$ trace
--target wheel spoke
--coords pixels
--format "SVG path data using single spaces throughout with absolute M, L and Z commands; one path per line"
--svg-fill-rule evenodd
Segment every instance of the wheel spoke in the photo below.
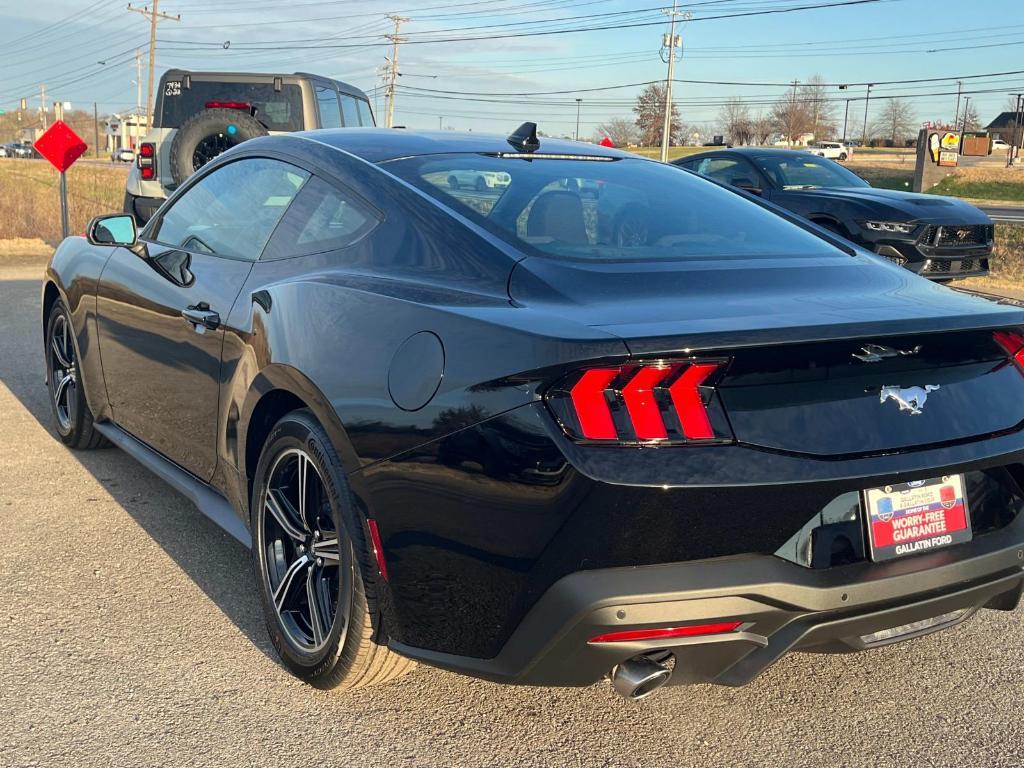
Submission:
M 306 539 L 306 535 L 300 528 L 296 526 L 290 514 L 290 505 L 283 497 L 279 497 L 276 491 L 268 489 L 265 502 L 265 508 L 289 537 L 297 542 L 304 543 Z
M 69 392 L 69 388 L 74 379 L 73 374 L 67 373 L 60 381 L 57 385 L 54 391 L 54 397 L 55 403 L 59 406 L 63 405 L 69 409 L 69 403 L 71 398 L 68 397 Z
M 309 521 L 307 517 L 307 488 L 308 466 L 308 459 L 305 454 L 300 452 L 297 459 L 298 499 L 299 506 L 298 511 L 299 518 L 302 522 L 307 531 L 311 530 Z
M 64 350 L 55 335 L 52 339 L 51 346 L 57 362 L 58 366 L 63 369 L 71 368 L 71 362 L 67 357 Z
M 318 587 L 317 567 L 310 566 L 307 571 L 306 590 L 310 616 L 310 625 L 313 635 L 314 644 L 318 646 L 323 643 L 325 637 L 331 627 L 325 627 L 326 612 L 320 602 L 320 591 Z
M 336 535 L 332 538 L 328 538 L 318 541 L 312 542 L 312 551 L 314 556 L 323 560 L 324 565 L 337 565 L 340 561 L 339 541 Z
M 279 613 L 283 610 L 285 602 L 291 589 L 297 581 L 297 576 L 309 565 L 309 559 L 307 555 L 303 554 L 288 567 L 273 595 L 275 605 Z

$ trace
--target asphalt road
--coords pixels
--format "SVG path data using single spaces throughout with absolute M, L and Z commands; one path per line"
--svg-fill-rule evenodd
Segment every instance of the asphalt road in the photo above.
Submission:
M 248 553 L 181 497 L 116 449 L 71 453 L 54 437 L 43 380 L 38 319 L 40 263 L 0 264 L 0 522 L 0 766 L 226 766 L 245 765 L 386 766 L 683 766 L 700 765 L 841 766 L 1020 766 L 1024 760 L 1024 630 L 1021 613 L 985 612 L 964 626 L 909 643 L 851 656 L 793 655 L 744 689 L 670 687 L 642 703 L 624 702 L 603 683 L 587 690 L 502 687 L 423 667 L 394 684 L 350 695 L 316 691 L 290 678 L 272 657 L 251 583 Z
M 1017 223 L 1024 224 L 1024 206 L 1007 206 L 981 205 L 980 207 L 994 222 L 1001 223 Z

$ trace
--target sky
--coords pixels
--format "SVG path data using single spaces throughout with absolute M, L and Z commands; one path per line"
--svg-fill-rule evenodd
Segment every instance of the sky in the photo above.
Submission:
M 666 0 L 386 0 L 161 0 L 159 10 L 182 18 L 159 23 L 156 62 L 157 75 L 169 68 L 279 72 L 309 71 L 347 81 L 367 91 L 383 124 L 382 71 L 391 53 L 389 12 L 409 18 L 402 25 L 395 123 L 414 128 L 443 128 L 508 133 L 525 120 L 534 120 L 546 134 L 574 135 L 579 107 L 579 136 L 591 138 L 606 119 L 628 117 L 641 84 L 667 77 L 661 38 L 667 31 Z M 684 122 L 710 135 L 725 99 L 742 96 L 756 115 L 784 92 L 784 84 L 818 75 L 828 84 L 840 126 L 849 103 L 849 136 L 859 135 L 864 118 L 866 83 L 876 83 L 867 106 L 872 120 L 888 96 L 908 97 L 917 120 L 953 119 L 958 78 L 984 124 L 1004 109 L 1010 92 L 1024 91 L 1024 74 L 998 74 L 1024 70 L 1024 17 L 1019 0 L 973 0 L 968 4 L 946 0 L 697 0 L 679 4 L 683 51 L 675 72 L 674 96 Z M 144 100 L 149 38 L 148 19 L 127 10 L 125 0 L 33 0 L 0 7 L 0 108 L 13 110 L 22 96 L 38 108 L 40 83 L 47 85 L 47 101 L 70 101 L 74 107 L 107 113 L 132 110 L 136 100 L 135 49 L 142 50 Z

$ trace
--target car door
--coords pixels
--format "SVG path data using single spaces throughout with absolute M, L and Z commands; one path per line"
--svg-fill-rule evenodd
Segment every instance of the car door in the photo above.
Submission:
M 218 167 L 197 180 L 147 227 L 140 239 L 143 256 L 119 248 L 106 263 L 97 287 L 97 334 L 108 400 L 115 423 L 201 479 L 209 480 L 215 469 L 223 325 L 251 269 L 292 200 L 310 174 L 279 160 L 248 156 Z

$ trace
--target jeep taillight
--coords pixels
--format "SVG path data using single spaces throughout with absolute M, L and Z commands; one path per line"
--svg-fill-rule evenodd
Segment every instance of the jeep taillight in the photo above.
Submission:
M 577 441 L 616 444 L 679 444 L 731 441 L 732 434 L 715 391 L 727 363 L 723 360 L 670 360 L 647 364 L 597 367 L 575 372 L 557 383 L 545 394 L 545 400 L 567 436 Z
M 143 180 L 152 180 L 156 178 L 156 148 L 154 143 L 144 142 L 139 145 L 137 157 L 137 165 L 140 171 L 140 175 Z
M 1008 331 L 998 331 L 993 334 L 995 340 L 1007 353 L 1009 357 L 1024 374 L 1024 333 L 1016 330 L 1010 330 Z

